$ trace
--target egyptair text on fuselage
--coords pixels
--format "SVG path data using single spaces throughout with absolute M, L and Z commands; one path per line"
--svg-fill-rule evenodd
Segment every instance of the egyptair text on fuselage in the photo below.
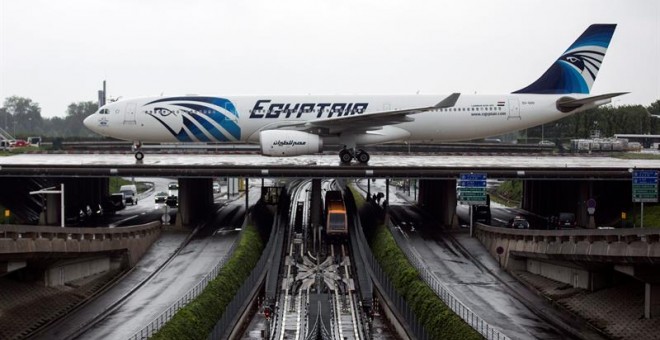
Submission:
M 271 119 L 283 117 L 286 118 L 300 118 L 303 113 L 314 112 L 318 113 L 316 119 L 324 116 L 328 118 L 345 116 L 357 114 L 361 114 L 366 111 L 369 103 L 273 103 L 271 100 L 263 99 L 257 101 L 250 113 L 250 118 L 262 118 Z

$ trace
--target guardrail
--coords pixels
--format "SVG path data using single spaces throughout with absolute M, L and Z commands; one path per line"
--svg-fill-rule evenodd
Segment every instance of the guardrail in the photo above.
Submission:
M 443 301 L 449 308 L 474 329 L 487 339 L 492 340 L 507 340 L 510 339 L 499 330 L 482 319 L 475 313 L 466 306 L 447 289 L 444 286 L 431 272 L 417 254 L 414 253 L 411 248 L 401 234 L 395 229 L 397 229 L 389 219 L 388 226 L 398 246 L 404 253 L 410 262 L 419 272 L 421 277 L 428 285 Z
M 258 289 L 266 278 L 266 267 L 272 263 L 275 247 L 282 247 L 283 238 L 278 237 L 284 230 L 282 218 L 282 207 L 279 207 L 278 212 L 274 215 L 273 224 L 268 242 L 261 255 L 257 263 L 246 280 L 245 280 L 232 300 L 226 307 L 222 316 L 216 324 L 208 337 L 209 340 L 228 338 L 243 312 L 246 304 L 257 292 Z M 272 268 L 276 271 L 280 268 Z
M 355 242 L 359 252 L 355 255 L 359 254 L 366 265 L 367 269 L 374 284 L 377 288 L 381 295 L 385 297 L 386 302 L 391 309 L 396 309 L 399 321 L 406 329 L 407 335 L 413 335 L 415 339 L 426 340 L 431 337 L 418 320 L 414 312 L 409 306 L 403 297 L 400 296 L 391 282 L 388 276 L 384 271 L 373 254 L 364 234 L 359 216 L 352 195 L 345 195 L 346 199 L 354 213 L 353 223 L 349 224 L 350 232 L 351 242 Z

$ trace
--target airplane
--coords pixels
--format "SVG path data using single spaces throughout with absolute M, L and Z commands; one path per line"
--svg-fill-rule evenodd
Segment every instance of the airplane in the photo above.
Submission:
M 341 163 L 368 163 L 371 155 L 360 147 L 394 141 L 423 142 L 442 142 L 470 140 L 508 133 L 540 125 L 611 102 L 611 98 L 628 93 L 622 92 L 590 96 L 589 92 L 595 80 L 617 24 L 593 24 L 559 57 L 541 77 L 526 87 L 508 94 L 498 95 L 409 95 L 267 96 L 206 96 L 194 95 L 129 99 L 108 103 L 84 120 L 84 125 L 98 134 L 123 140 L 133 141 L 133 151 L 138 162 L 145 158 L 140 146 L 145 142 L 219 142 L 260 144 L 262 154 L 268 156 L 296 156 L 322 152 L 324 146 L 338 145 Z

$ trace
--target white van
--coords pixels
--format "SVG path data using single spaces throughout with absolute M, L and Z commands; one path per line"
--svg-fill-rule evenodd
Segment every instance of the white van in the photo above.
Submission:
M 125 198 L 126 204 L 130 203 L 134 205 L 138 203 L 137 194 L 137 190 L 136 185 L 122 185 L 120 188 L 120 192 L 124 194 Z

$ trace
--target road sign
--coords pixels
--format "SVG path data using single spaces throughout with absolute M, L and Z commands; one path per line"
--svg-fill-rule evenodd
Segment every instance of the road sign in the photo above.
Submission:
M 654 170 L 634 170 L 632 176 L 632 196 L 633 202 L 658 202 L 658 171 Z
M 589 215 L 593 215 L 595 212 L 596 204 L 596 200 L 592 198 L 586 201 L 587 208 L 587 211 Z
M 484 173 L 462 173 L 464 174 L 460 174 L 460 180 L 463 181 L 477 180 L 478 181 L 485 181 L 487 177 L 488 176 Z
M 487 204 L 486 189 L 486 182 L 487 176 L 483 173 L 464 173 L 460 175 L 458 183 L 458 198 L 461 204 L 480 205 Z

